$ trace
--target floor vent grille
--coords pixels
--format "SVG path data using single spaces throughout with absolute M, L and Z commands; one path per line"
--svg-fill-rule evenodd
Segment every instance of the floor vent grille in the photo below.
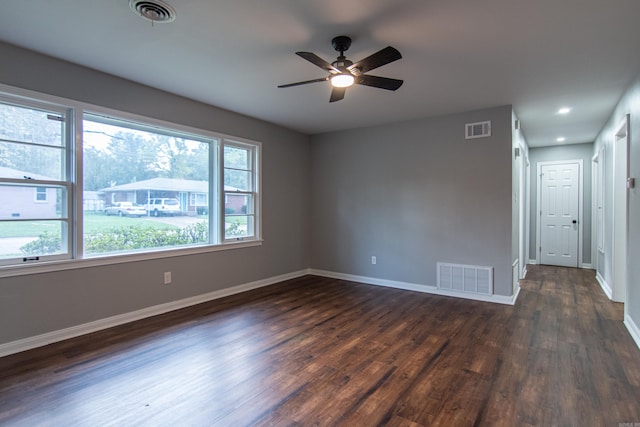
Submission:
M 438 274 L 437 283 L 438 289 L 486 295 L 493 295 L 493 269 L 488 267 L 465 265 L 437 262 L 437 268 Z

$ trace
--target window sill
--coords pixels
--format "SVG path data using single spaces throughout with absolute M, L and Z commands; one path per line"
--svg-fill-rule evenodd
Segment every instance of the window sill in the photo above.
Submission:
M 37 274 L 76 269 L 143 261 L 158 259 L 192 255 L 244 248 L 258 246 L 262 246 L 263 239 L 257 239 L 255 240 L 227 242 L 221 244 L 198 247 L 180 248 L 176 248 L 140 253 L 132 253 L 113 255 L 108 255 L 89 258 L 44 262 L 35 264 L 23 265 L 16 265 L 0 267 L 0 278 Z

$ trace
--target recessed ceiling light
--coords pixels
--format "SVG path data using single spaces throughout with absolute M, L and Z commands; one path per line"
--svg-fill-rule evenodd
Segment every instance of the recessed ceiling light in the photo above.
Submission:
M 562 142 L 566 141 L 566 138 L 564 137 L 559 137 L 555 140 L 558 142 Z
M 571 110 L 571 108 L 567 107 L 562 107 L 564 108 L 560 108 L 557 113 L 560 114 L 568 114 Z

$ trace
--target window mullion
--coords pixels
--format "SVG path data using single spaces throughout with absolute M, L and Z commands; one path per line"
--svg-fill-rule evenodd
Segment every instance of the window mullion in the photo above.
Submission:
M 220 232 L 221 228 L 220 204 L 221 184 L 223 181 L 222 172 L 222 165 L 221 142 L 217 140 L 212 143 L 210 150 L 209 169 L 210 173 L 209 188 L 209 201 L 208 205 L 209 217 L 210 243 L 217 244 L 221 243 L 221 236 Z
M 84 110 L 75 107 L 69 115 L 71 120 L 69 133 L 71 149 L 69 151 L 70 158 L 68 163 L 69 167 L 68 172 L 74 183 L 73 190 L 73 202 L 70 207 L 74 213 L 70 233 L 70 240 L 73 244 L 71 249 L 73 258 L 83 258 L 84 250 L 84 209 L 83 211 L 84 201 L 83 162 L 83 118 Z

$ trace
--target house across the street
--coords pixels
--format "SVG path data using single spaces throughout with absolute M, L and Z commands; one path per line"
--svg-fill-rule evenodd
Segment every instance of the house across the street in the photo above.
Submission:
M 57 189 L 54 187 L 48 187 L 36 185 L 3 185 L 0 188 L 0 218 L 21 218 L 25 219 L 36 218 L 52 218 L 56 217 L 57 205 Z M 29 179 L 40 180 L 51 180 L 51 178 L 22 171 L 6 167 L 0 166 L 0 176 L 12 179 L 24 179 L 26 184 L 28 184 Z
M 101 190 L 104 194 L 106 205 L 109 206 L 117 202 L 130 202 L 143 205 L 150 199 L 166 198 L 178 200 L 183 214 L 190 215 L 206 214 L 208 210 L 208 182 L 204 181 L 168 178 L 153 178 L 145 180 L 109 187 Z M 227 195 L 225 206 L 227 211 L 233 210 L 229 213 L 243 213 L 244 196 Z M 237 189 L 225 185 L 225 191 L 232 191 Z

